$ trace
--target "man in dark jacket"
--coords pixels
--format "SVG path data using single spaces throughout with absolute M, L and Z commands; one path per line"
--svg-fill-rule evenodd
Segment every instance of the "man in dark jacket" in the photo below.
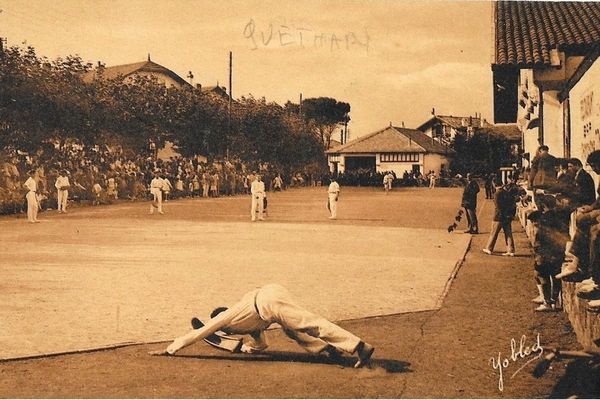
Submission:
M 480 190 L 479 184 L 475 181 L 469 172 L 467 175 L 467 183 L 464 189 L 462 197 L 462 205 L 465 209 L 467 218 L 468 226 L 468 230 L 464 233 L 479 234 L 478 226 L 478 222 L 476 213 L 477 203 L 477 195 Z
M 556 276 L 559 279 L 577 273 L 580 269 L 584 275 L 598 275 L 593 278 L 596 285 L 600 284 L 600 225 L 598 219 L 600 216 L 600 197 L 591 204 L 582 206 L 577 209 L 576 220 L 576 229 L 568 256 L 569 261 L 563 265 L 561 273 Z M 596 150 L 589 154 L 587 158 L 587 162 L 596 174 L 600 174 L 600 150 Z M 600 289 L 594 295 L 600 297 Z
M 531 161 L 531 170 L 529 176 L 529 189 L 547 189 L 556 185 L 557 183 L 556 173 L 557 159 L 549 153 L 549 148 L 545 144 L 539 147 L 536 157 Z
M 596 200 L 595 185 L 593 180 L 589 173 L 583 169 L 583 166 L 580 160 L 576 158 L 572 158 L 568 160 L 569 171 L 573 174 L 575 186 L 574 196 L 577 206 L 590 205 Z
M 503 188 L 502 182 L 499 180 L 494 180 L 494 186 L 496 191 L 494 196 L 495 210 L 492 227 L 487 243 L 483 250 L 484 253 L 491 255 L 497 240 L 500 230 L 503 230 L 507 247 L 507 251 L 502 255 L 509 256 L 515 256 L 515 250 L 514 241 L 512 233 L 512 221 L 514 218 L 516 210 L 515 200 L 515 196 L 511 193 Z

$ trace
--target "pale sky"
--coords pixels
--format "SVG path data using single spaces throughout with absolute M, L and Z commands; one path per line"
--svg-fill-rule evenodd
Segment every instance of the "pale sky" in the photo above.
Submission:
M 8 38 L 8 45 L 20 45 L 24 42 L 36 48 L 37 54 L 51 59 L 75 53 L 95 64 L 100 60 L 108 66 L 145 61 L 149 52 L 153 61 L 174 71 L 185 79 L 192 70 L 195 84 L 228 86 L 229 51 L 233 52 L 233 98 L 250 94 L 283 104 L 289 99 L 297 103 L 301 92 L 304 98 L 326 96 L 350 103 L 352 120 L 349 126 L 351 138 L 365 135 L 392 124 L 415 128 L 430 117 L 432 107 L 437 114 L 469 116 L 479 112 L 492 123 L 491 53 L 492 49 L 492 5 L 489 1 L 319 0 L 231 1 L 197 0 L 0 0 L 0 36 Z

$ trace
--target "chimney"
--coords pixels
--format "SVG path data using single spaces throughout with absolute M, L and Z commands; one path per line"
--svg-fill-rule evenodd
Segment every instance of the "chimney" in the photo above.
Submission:
M 147 60 L 147 61 L 151 61 L 150 53 L 148 53 Z
M 432 108 L 431 114 L 434 115 L 435 115 L 435 108 Z
M 197 83 L 196 86 L 197 89 L 200 90 L 202 89 L 202 85 L 199 83 Z
M 402 123 L 402 128 L 405 128 L 405 124 L 403 120 Z

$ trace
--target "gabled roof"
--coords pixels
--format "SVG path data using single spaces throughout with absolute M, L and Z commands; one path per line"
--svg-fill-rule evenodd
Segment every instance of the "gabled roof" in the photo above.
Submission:
M 463 120 L 467 120 L 467 123 L 474 127 L 480 127 L 482 122 L 481 123 L 481 118 L 471 117 L 472 116 L 467 117 L 455 116 L 433 115 L 431 118 L 416 128 L 422 131 L 426 129 L 437 122 L 447 125 L 455 129 L 466 128 L 463 124 Z M 483 125 L 486 126 L 491 125 L 484 120 Z
M 187 86 L 190 84 L 174 72 L 152 61 L 148 60 L 146 61 L 129 64 L 113 66 L 104 68 L 102 74 L 102 78 L 110 80 L 121 76 L 126 77 L 141 72 L 154 73 L 166 75 L 173 79 L 179 84 L 183 86 Z M 82 76 L 82 78 L 86 83 L 90 83 L 99 77 L 98 70 L 89 71 Z
M 429 153 L 448 154 L 453 153 L 453 150 L 441 144 L 418 130 L 390 126 L 386 128 L 368 135 L 355 139 L 345 144 L 329 150 L 325 153 L 400 153 L 404 152 L 421 153 Z
M 600 2 L 584 2 L 574 1 L 570 2 L 556 1 L 497 1 L 495 5 L 495 64 L 509 66 L 551 66 L 550 50 L 554 49 L 563 50 L 567 48 L 584 47 L 600 42 Z

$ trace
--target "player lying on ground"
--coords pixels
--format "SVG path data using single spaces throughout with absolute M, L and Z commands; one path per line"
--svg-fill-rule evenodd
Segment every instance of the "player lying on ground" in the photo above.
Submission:
M 294 340 L 307 351 L 313 353 L 327 353 L 332 359 L 340 360 L 340 350 L 350 353 L 357 353 L 358 359 L 354 367 L 358 368 L 368 363 L 374 351 L 374 347 L 352 334 L 322 317 L 312 313 L 294 303 L 287 289 L 277 284 L 269 284 L 245 294 L 239 302 L 229 308 L 223 308 L 222 312 L 210 319 L 204 326 L 176 339 L 164 350 L 149 352 L 153 355 L 173 355 L 179 350 L 220 330 L 228 334 L 247 334 L 251 337 L 241 346 L 241 351 L 247 353 L 260 352 L 268 347 L 264 332 L 271 324 L 276 323 L 280 324 L 287 336 Z

